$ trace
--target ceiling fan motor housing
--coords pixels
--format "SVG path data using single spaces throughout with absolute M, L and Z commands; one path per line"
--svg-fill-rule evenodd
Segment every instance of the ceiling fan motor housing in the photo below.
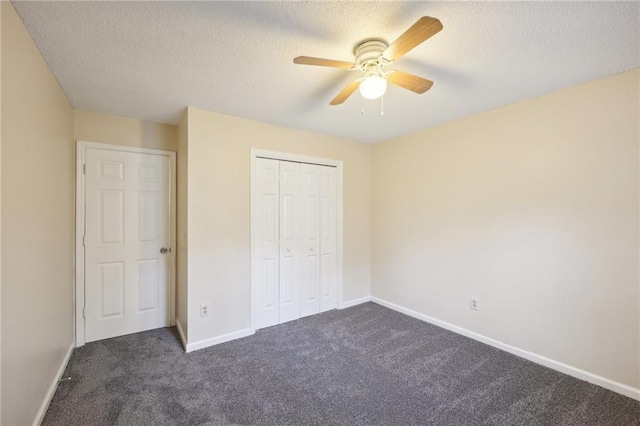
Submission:
M 363 69 L 365 69 L 372 65 L 378 65 L 379 58 L 388 46 L 385 42 L 378 40 L 372 40 L 361 43 L 355 50 L 355 54 L 356 64 Z

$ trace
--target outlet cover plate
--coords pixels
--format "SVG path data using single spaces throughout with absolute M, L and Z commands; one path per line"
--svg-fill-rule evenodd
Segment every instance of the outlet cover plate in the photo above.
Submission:
M 470 300 L 470 309 L 473 310 L 478 311 L 479 309 L 479 302 L 477 298 L 473 297 L 471 297 Z
M 200 316 L 202 317 L 206 317 L 210 315 L 210 307 L 208 303 L 204 304 L 201 304 L 200 307 Z

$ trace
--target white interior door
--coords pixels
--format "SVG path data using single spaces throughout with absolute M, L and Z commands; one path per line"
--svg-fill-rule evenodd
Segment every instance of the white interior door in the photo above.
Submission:
M 276 160 L 257 158 L 255 172 L 256 198 L 253 205 L 256 224 L 255 231 L 255 260 L 254 270 L 256 274 L 255 278 L 257 286 L 254 307 L 256 311 L 255 319 L 257 329 L 279 324 L 279 265 L 280 259 L 279 242 L 280 234 L 279 230 L 280 222 L 279 207 L 280 203 L 279 186 L 280 173 L 279 168 L 280 162 Z
M 320 195 L 321 199 L 320 206 L 320 233 L 321 237 L 320 242 L 320 249 L 321 253 L 320 264 L 320 311 L 322 312 L 337 308 L 337 197 L 337 171 L 335 167 L 320 167 Z
M 301 317 L 319 313 L 320 309 L 320 172 L 321 166 L 301 163 L 300 209 L 299 219 L 297 223 L 301 261 L 299 270 L 300 274 L 298 280 L 301 296 Z
M 87 342 L 168 326 L 170 322 L 170 256 L 168 252 L 170 243 L 171 161 L 168 156 L 88 148 L 86 152 L 85 211 L 85 334 Z
M 299 220 L 300 186 L 300 163 L 281 161 L 280 166 L 280 274 L 279 287 L 280 291 L 279 304 L 279 323 L 281 323 L 300 318 L 300 297 L 299 284 L 301 256 L 297 225 Z

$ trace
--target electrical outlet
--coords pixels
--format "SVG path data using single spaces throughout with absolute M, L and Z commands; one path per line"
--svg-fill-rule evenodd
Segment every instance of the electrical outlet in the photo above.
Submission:
M 470 309 L 473 310 L 478 311 L 479 309 L 479 302 L 477 298 L 473 297 L 471 297 L 470 300 Z
M 201 304 L 200 307 L 200 316 L 203 317 L 209 316 L 209 311 L 210 311 L 208 302 L 207 304 Z

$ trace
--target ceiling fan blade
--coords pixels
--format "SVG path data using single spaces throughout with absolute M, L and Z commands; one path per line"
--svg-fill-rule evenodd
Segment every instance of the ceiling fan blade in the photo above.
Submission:
M 432 88 L 433 82 L 429 80 L 411 74 L 396 70 L 391 73 L 387 78 L 388 82 L 404 88 L 419 94 L 421 94 Z
M 336 68 L 351 69 L 355 67 L 355 64 L 350 62 L 319 58 L 311 57 L 301 56 L 295 58 L 294 61 L 295 64 L 313 65 L 318 66 L 332 67 Z
M 443 28 L 442 24 L 438 19 L 426 16 L 422 17 L 414 24 L 385 50 L 382 55 L 385 58 L 389 60 L 396 60 L 423 42 L 437 33 Z
M 359 88 L 362 79 L 358 79 L 351 83 L 336 96 L 330 103 L 330 105 L 337 105 L 341 104 Z

